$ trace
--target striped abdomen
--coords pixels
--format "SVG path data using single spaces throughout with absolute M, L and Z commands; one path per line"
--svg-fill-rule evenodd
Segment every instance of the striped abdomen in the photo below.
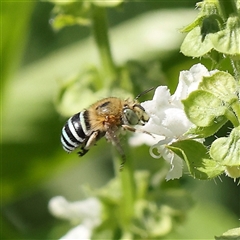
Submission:
M 83 151 L 87 140 L 88 140 L 90 134 L 89 131 L 89 127 L 85 120 L 86 118 L 87 110 L 85 110 L 74 115 L 70 118 L 68 120 L 62 130 L 61 139 L 62 146 L 65 151 L 70 152 L 71 152 L 75 149 L 81 146 Z M 87 151 L 86 149 L 83 153 L 83 156 Z

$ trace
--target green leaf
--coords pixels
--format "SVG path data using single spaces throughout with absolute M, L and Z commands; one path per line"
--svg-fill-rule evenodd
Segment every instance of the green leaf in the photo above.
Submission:
M 196 126 L 190 129 L 187 133 L 188 134 L 196 136 L 198 138 L 206 138 L 213 135 L 215 133 L 229 120 L 224 116 L 223 115 L 221 119 L 220 117 L 217 122 L 213 125 L 208 127 L 202 127 Z
M 233 17 L 229 17 L 227 21 L 226 28 L 223 30 L 213 34 L 211 34 L 210 38 L 215 49 L 220 52 L 225 54 L 234 55 L 240 55 L 240 21 L 238 16 L 231 16 Z
M 215 140 L 212 144 L 210 150 L 210 156 L 216 161 L 223 166 L 239 166 L 240 164 L 240 127 L 238 127 L 233 129 L 228 137 L 222 137 Z
M 209 37 L 210 34 L 206 35 L 203 40 L 203 37 L 201 33 L 201 28 L 198 26 L 188 33 L 183 42 L 181 46 L 180 50 L 184 55 L 194 57 L 201 57 L 210 52 L 213 47 L 212 43 Z
M 236 95 L 238 91 L 237 84 L 235 80 L 231 74 L 221 71 L 219 71 L 209 77 L 203 77 L 203 79 L 201 83 L 200 81 L 199 88 L 200 89 L 205 90 L 210 92 L 225 102 L 229 103 L 230 104 L 233 102 L 238 101 L 238 96 Z
M 184 141 L 179 141 L 174 143 L 170 146 L 167 147 L 170 149 L 185 161 L 187 165 L 189 171 L 194 178 L 197 178 L 203 180 L 210 179 L 215 177 L 219 175 L 224 171 L 225 167 L 219 166 L 219 164 L 215 161 L 211 159 L 208 153 L 208 149 L 201 143 L 193 140 L 182 140 Z
M 187 99 L 183 100 L 182 101 L 186 115 L 190 120 L 192 122 L 196 125 L 200 127 L 208 127 L 220 122 L 224 122 L 223 116 L 225 113 L 227 109 L 226 107 L 222 105 L 222 101 L 214 95 L 212 93 L 202 90 L 196 90 L 189 95 Z
M 124 99 L 133 96 L 128 92 L 121 88 L 116 87 L 113 89 L 108 89 L 105 87 L 103 87 L 103 83 L 98 68 L 89 66 L 80 73 L 74 77 L 68 79 L 64 81 L 59 82 L 59 89 L 55 101 L 56 107 L 59 113 L 64 116 L 68 117 L 82 110 L 83 109 L 88 107 L 95 102 L 105 97 L 110 96 L 117 96 Z
M 25 2 L 17 1 L 14 2 L 10 1 L 1 1 L 1 43 L 0 47 L 1 51 L 1 89 L 5 88 L 5 83 L 10 77 L 14 76 L 16 70 L 18 69 L 19 65 L 28 35 L 30 31 L 29 29 L 31 20 L 32 12 L 37 1 L 29 1 Z
M 240 240 L 240 228 L 233 228 L 235 229 L 231 229 L 224 233 L 222 235 L 217 237 L 216 235 L 215 239 L 218 240 Z

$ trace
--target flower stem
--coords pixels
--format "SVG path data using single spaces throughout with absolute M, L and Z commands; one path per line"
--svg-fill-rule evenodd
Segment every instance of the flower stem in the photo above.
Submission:
M 222 15 L 223 15 L 224 19 L 227 19 L 232 13 L 236 13 L 236 14 L 238 13 L 235 1 L 233 0 L 218 0 L 218 1 Z
M 234 113 L 228 110 L 225 115 L 232 123 L 234 127 L 240 126 L 239 125 L 239 121 Z M 236 108 L 234 110 L 235 112 L 238 108 L 238 114 L 239 112 L 239 105 L 237 106 L 233 104 L 232 103 L 232 107 Z
M 136 196 L 135 184 L 134 177 L 134 173 L 131 160 L 128 156 L 128 158 L 124 165 L 122 170 L 120 172 L 120 164 L 122 163 L 122 159 L 120 157 L 116 156 L 115 157 L 115 168 L 116 175 L 120 178 L 120 182 L 122 191 L 122 197 L 120 209 L 121 213 L 121 218 L 122 222 L 123 230 L 126 234 L 129 230 L 130 223 L 134 213 L 134 204 Z
M 233 67 L 234 76 L 237 82 L 240 83 L 240 61 L 238 60 L 234 60 L 231 58 L 230 57 L 232 67 Z
M 240 105 L 238 101 L 237 101 L 233 103 L 232 102 L 231 106 L 238 120 L 238 124 L 237 127 L 239 125 L 240 119 Z
M 102 65 L 105 78 L 104 81 L 106 87 L 109 87 L 112 82 L 116 77 L 116 67 L 115 67 L 111 52 L 108 34 L 108 27 L 106 14 L 106 10 L 104 7 L 100 7 L 93 5 L 92 6 L 92 15 L 93 29 L 93 33 L 98 49 Z

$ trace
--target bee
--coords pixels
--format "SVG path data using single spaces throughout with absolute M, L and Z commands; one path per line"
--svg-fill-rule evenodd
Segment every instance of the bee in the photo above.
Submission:
M 123 160 L 122 167 L 125 161 L 125 155 L 118 138 L 118 133 L 120 129 L 126 130 L 134 132 L 137 130 L 133 127 L 136 125 L 144 125 L 149 119 L 149 117 L 143 108 L 137 100 L 142 95 L 153 89 L 151 88 L 138 95 L 134 100 L 127 99 L 125 100 L 115 97 L 111 97 L 105 98 L 91 105 L 89 108 L 77 113 L 68 119 L 62 130 L 61 139 L 62 146 L 65 151 L 69 153 L 78 148 L 80 148 L 78 155 L 83 157 L 96 142 L 105 136 L 108 141 L 115 145 Z

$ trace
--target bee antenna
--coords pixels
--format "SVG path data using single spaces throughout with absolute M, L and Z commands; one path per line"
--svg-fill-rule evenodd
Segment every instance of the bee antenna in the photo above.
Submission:
M 135 99 L 137 100 L 138 98 L 147 93 L 155 89 L 157 87 L 153 87 L 144 91 L 138 95 L 137 96 Z

